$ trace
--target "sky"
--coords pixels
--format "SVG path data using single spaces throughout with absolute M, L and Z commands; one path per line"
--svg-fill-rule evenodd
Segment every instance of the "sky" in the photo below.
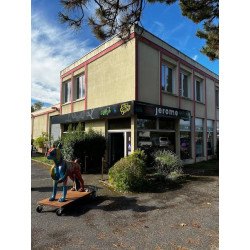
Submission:
M 102 43 L 93 36 L 88 25 L 84 24 L 81 30 L 76 33 L 65 25 L 61 24 L 58 18 L 58 12 L 63 10 L 59 0 L 32 0 L 31 3 L 31 104 L 38 101 L 42 102 L 45 107 L 56 104 L 60 102 L 60 71 Z M 177 3 L 170 6 L 158 3 L 156 4 L 147 4 L 143 12 L 142 21 L 143 27 L 150 32 L 206 67 L 215 73 L 219 75 L 219 60 L 212 62 L 204 55 L 199 52 L 202 46 L 205 45 L 205 40 L 197 38 L 195 34 L 197 30 L 202 28 L 201 24 L 197 25 L 187 18 L 181 15 L 181 11 Z M 94 13 L 94 7 L 89 4 L 86 16 Z

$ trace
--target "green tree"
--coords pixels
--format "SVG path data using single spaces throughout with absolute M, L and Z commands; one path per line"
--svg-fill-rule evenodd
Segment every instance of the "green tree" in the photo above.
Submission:
M 142 25 L 140 21 L 144 8 L 147 3 L 152 4 L 159 2 L 168 5 L 172 4 L 178 1 L 178 0 L 93 0 L 96 4 L 95 15 L 86 18 L 87 23 L 91 26 L 93 33 L 97 39 L 104 40 L 118 34 L 124 41 L 129 40 L 131 28 L 134 24 L 138 24 Z M 206 40 L 206 45 L 202 47 L 201 52 L 207 56 L 212 61 L 219 58 L 219 0 L 179 0 L 179 1 L 179 5 L 182 11 L 182 15 L 187 17 L 195 23 L 203 23 L 203 30 L 198 30 L 195 36 Z M 60 0 L 61 3 L 66 13 L 59 12 L 59 17 L 62 23 L 68 23 L 69 27 L 73 28 L 77 30 L 80 29 L 84 21 L 85 13 L 88 4 L 91 0 Z
M 42 108 L 43 107 L 43 103 L 39 101 L 37 102 L 32 105 L 31 106 L 31 112 L 33 112 Z

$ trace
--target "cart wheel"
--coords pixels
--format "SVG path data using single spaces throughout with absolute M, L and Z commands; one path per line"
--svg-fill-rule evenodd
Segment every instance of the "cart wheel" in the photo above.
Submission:
M 56 213 L 57 216 L 61 216 L 62 214 L 62 209 L 58 209 L 57 208 Z
M 36 211 L 39 213 L 41 213 L 42 209 L 43 211 L 43 206 L 40 205 L 36 207 Z

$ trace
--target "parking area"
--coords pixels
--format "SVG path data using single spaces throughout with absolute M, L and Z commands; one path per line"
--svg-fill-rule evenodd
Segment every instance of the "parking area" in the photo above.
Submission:
M 219 243 L 219 176 L 201 176 L 174 189 L 158 193 L 123 194 L 112 191 L 99 182 L 101 175 L 82 175 L 86 185 L 97 185 L 98 189 L 98 198 L 95 200 L 87 199 L 77 206 L 70 209 L 61 216 L 57 216 L 54 209 L 46 207 L 40 214 L 36 212 L 37 201 L 50 197 L 52 193 L 52 178 L 51 180 L 49 169 L 39 164 L 32 161 L 31 166 L 31 213 L 31 230 L 32 249 L 144 249 L 218 249 Z M 69 179 L 68 186 L 70 187 L 72 183 Z

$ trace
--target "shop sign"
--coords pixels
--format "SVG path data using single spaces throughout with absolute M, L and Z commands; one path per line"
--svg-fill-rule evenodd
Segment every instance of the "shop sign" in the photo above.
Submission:
M 190 111 L 163 106 L 149 104 L 145 103 L 135 102 L 135 113 L 139 115 L 146 116 L 150 116 L 162 118 L 171 118 L 176 119 L 191 120 L 191 115 Z

